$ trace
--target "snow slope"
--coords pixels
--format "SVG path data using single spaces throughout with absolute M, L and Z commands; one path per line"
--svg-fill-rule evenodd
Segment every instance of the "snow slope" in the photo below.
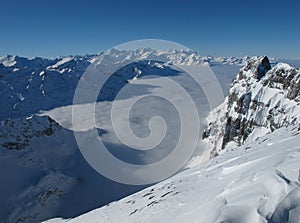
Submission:
M 128 197 L 72 219 L 53 219 L 46 222 L 50 223 L 68 222 L 72 223 L 87 222 L 106 222 L 110 223 L 117 222 L 197 222 L 211 223 L 232 222 L 282 223 L 286 222 L 297 223 L 300 219 L 300 165 L 300 137 L 298 126 L 293 126 L 281 128 L 254 141 L 212 159 L 206 163 L 192 167 L 171 178 Z

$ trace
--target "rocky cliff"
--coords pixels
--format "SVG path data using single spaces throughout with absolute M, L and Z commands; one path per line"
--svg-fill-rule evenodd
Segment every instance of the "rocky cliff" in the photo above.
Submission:
M 211 156 L 217 155 L 234 147 L 242 144 L 249 140 L 254 140 L 281 127 L 299 123 L 300 111 L 300 71 L 284 63 L 278 63 L 272 69 L 269 60 L 266 56 L 264 57 L 254 57 L 250 59 L 245 67 L 243 67 L 232 82 L 229 94 L 222 105 L 212 111 L 208 118 L 208 128 L 203 132 L 203 137 L 210 147 L 211 152 Z

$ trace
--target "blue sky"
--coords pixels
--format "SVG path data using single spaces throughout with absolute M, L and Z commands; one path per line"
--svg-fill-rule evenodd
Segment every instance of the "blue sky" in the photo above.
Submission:
M 14 54 L 30 57 L 34 56 L 51 57 L 74 54 L 98 53 L 128 41 L 147 38 L 157 38 L 177 42 L 197 51 L 200 55 L 227 56 L 260 55 L 268 55 L 276 57 L 300 58 L 300 1 L 287 0 L 283 1 L 233 0 L 184 0 L 180 1 L 154 0 L 125 0 L 121 1 L 111 0 L 107 1 L 95 0 L 0 0 L 0 56 L 7 54 Z

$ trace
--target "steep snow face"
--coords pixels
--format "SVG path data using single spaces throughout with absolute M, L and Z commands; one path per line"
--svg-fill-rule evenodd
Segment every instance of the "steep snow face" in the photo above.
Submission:
M 194 222 L 217 223 L 225 222 L 266 223 L 280 223 L 285 222 L 298 223 L 300 218 L 300 189 L 299 174 L 300 152 L 299 146 L 300 138 L 298 126 L 292 125 L 287 128 L 281 128 L 254 141 L 248 143 L 234 150 L 216 157 L 205 163 L 191 168 L 167 180 L 121 200 L 72 219 L 53 219 L 46 222 L 51 223 L 68 222 L 72 223 L 87 222 L 105 222 L 109 223 L 116 222 Z
M 299 123 L 300 113 L 299 99 L 300 77 L 300 71 L 293 68 L 287 64 L 281 63 L 276 64 L 272 69 L 267 57 L 258 58 L 254 56 L 245 67 L 241 69 L 236 78 L 232 83 L 229 94 L 224 103 L 213 111 L 208 118 L 208 127 L 203 134 L 203 138 L 207 141 L 211 151 L 211 157 L 228 150 L 233 147 L 237 146 L 249 141 L 253 140 L 279 128 L 290 124 Z

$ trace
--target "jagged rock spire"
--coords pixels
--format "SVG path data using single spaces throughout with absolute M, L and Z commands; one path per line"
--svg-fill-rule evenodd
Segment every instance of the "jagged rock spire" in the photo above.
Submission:
M 271 66 L 269 60 L 267 56 L 264 56 L 261 61 L 260 63 L 257 67 L 255 74 L 255 78 L 259 80 L 271 69 Z

